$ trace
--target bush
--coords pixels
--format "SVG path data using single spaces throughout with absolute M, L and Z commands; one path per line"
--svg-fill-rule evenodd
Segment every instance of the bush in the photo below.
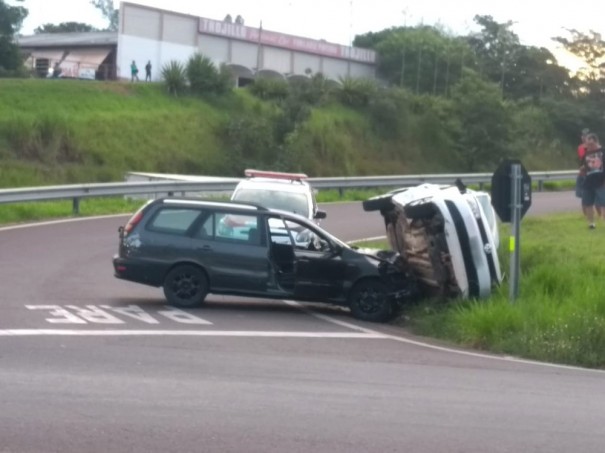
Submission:
M 346 106 L 357 108 L 367 107 L 376 94 L 378 87 L 375 81 L 367 79 L 361 79 L 348 77 L 339 79 L 341 84 L 335 91 L 337 99 Z
M 227 68 L 222 64 L 219 70 L 209 58 L 199 53 L 196 53 L 189 58 L 186 67 L 186 72 L 190 87 L 192 93 L 203 96 L 208 95 L 215 94 L 219 95 L 224 94 L 230 90 L 233 85 L 230 74 Z
M 255 79 L 253 83 L 248 86 L 251 93 L 260 98 L 266 100 L 274 100 L 281 101 L 287 98 L 289 94 L 290 87 L 287 81 L 282 79 L 272 79 L 259 77 Z
M 187 80 L 185 68 L 180 62 L 173 60 L 163 66 L 161 72 L 162 78 L 169 94 L 176 96 L 186 93 L 187 85 Z

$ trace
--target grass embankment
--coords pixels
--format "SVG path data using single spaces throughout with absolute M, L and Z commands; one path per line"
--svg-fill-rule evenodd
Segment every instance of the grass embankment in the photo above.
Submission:
M 213 131 L 224 118 L 225 112 L 193 99 L 177 99 L 166 96 L 158 85 L 111 83 L 103 83 L 69 80 L 0 80 L 0 187 L 16 187 L 77 182 L 123 181 L 125 171 L 132 170 L 161 172 L 168 170 L 186 173 L 194 161 L 198 166 L 200 161 L 220 167 L 221 161 L 221 145 Z
M 599 252 L 605 239 L 605 222 L 600 223 L 596 230 L 588 230 L 579 213 L 526 218 L 522 221 L 520 294 L 513 304 L 509 298 L 509 283 L 506 279 L 488 300 L 474 301 L 425 301 L 404 310 L 403 316 L 394 322 L 405 325 L 415 333 L 438 338 L 468 347 L 542 361 L 598 368 L 605 368 L 605 298 L 603 294 L 605 270 L 605 262 Z M 506 247 L 510 230 L 508 225 L 501 227 L 502 242 L 500 249 L 502 271 L 508 275 L 509 256 Z M 374 243 L 375 247 L 386 243 Z
M 313 176 L 323 176 L 401 173 L 412 168 L 411 145 L 402 150 L 399 143 L 380 140 L 366 115 L 337 104 L 329 104 L 313 108 L 308 118 L 290 131 L 285 142 L 278 144 L 273 137 L 275 123 L 283 120 L 276 105 L 256 98 L 247 89 L 238 89 L 227 95 L 206 100 L 200 98 L 168 96 L 161 84 L 27 79 L 0 79 L 0 188 L 88 182 L 122 181 L 127 171 L 234 176 L 241 175 L 245 165 L 276 166 L 290 165 Z

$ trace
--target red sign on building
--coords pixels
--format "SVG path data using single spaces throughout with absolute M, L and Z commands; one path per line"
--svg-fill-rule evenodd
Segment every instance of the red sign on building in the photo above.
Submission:
M 306 38 L 246 26 L 203 18 L 199 18 L 199 31 L 202 33 L 215 35 L 277 47 L 303 52 L 335 58 L 352 60 L 361 62 L 374 63 L 376 59 L 376 54 L 373 50 L 352 47 Z

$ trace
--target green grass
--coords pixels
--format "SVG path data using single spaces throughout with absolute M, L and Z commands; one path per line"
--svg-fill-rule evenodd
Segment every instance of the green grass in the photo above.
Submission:
M 603 281 L 605 274 L 605 262 L 599 252 L 605 239 L 605 222 L 601 222 L 595 231 L 588 230 L 583 218 L 576 214 L 565 214 L 523 219 L 521 233 L 521 269 L 519 297 L 511 304 L 508 281 L 504 281 L 488 300 L 474 301 L 423 301 L 407 308 L 395 323 L 405 325 L 417 334 L 435 337 L 457 344 L 483 350 L 543 361 L 597 368 L 605 368 L 605 298 L 603 294 Z M 502 241 L 500 252 L 502 268 L 508 274 L 508 253 L 505 249 L 506 241 Z M 357 246 L 387 247 L 385 240 L 370 244 L 362 243 Z M 502 225 L 501 238 L 510 236 L 509 225 Z
M 0 225 L 14 224 L 27 222 L 75 217 L 82 217 L 113 214 L 127 213 L 131 213 L 135 211 L 144 203 L 144 200 L 129 200 L 122 197 L 108 197 L 104 198 L 88 198 L 80 200 L 79 209 L 79 214 L 73 214 L 73 201 L 63 200 L 59 201 L 18 203 L 0 205 Z
M 95 82 L 71 80 L 0 80 L 0 158 L 4 164 L 0 167 L 0 187 L 23 187 L 36 181 L 38 185 L 62 183 L 120 181 L 128 170 L 180 173 L 217 174 L 226 165 L 222 141 L 217 132 L 233 110 L 251 107 L 255 101 L 244 91 L 238 91 L 220 101 L 220 106 L 189 97 L 177 98 L 167 96 L 160 84 L 134 84 L 114 82 Z

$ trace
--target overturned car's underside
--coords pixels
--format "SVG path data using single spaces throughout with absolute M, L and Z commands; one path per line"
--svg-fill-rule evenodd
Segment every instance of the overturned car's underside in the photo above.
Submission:
M 489 297 L 493 286 L 499 284 L 502 279 L 497 251 L 499 241 L 494 213 L 486 193 L 467 190 L 463 185 L 447 186 L 424 184 L 419 186 L 398 190 L 365 201 L 363 205 L 365 211 L 380 211 L 385 221 L 386 233 L 391 249 L 399 253 L 418 282 L 420 291 L 424 296 L 478 298 Z

